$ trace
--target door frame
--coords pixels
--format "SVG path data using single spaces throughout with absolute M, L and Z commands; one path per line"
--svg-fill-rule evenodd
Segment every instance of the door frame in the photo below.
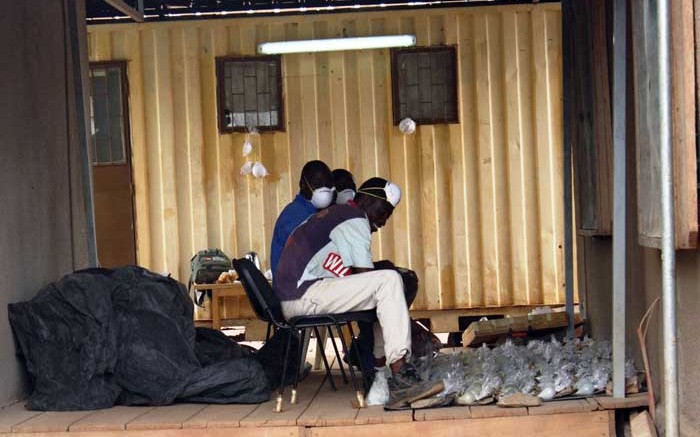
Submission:
M 138 252 L 138 238 L 136 222 L 136 209 L 131 147 L 131 139 L 129 89 L 128 72 L 127 74 L 128 60 L 107 60 L 105 61 L 99 61 L 89 62 L 89 72 L 91 104 L 91 112 L 92 110 L 92 82 L 91 77 L 92 69 L 96 67 L 118 67 L 120 70 L 122 98 L 122 114 L 124 134 L 124 153 L 129 176 L 130 194 L 132 209 L 131 220 L 134 242 L 134 259 L 136 264 L 139 265 Z M 116 164 L 108 163 L 94 163 L 91 155 L 90 162 L 91 167 L 110 166 Z M 95 188 L 93 179 L 93 197 Z M 91 153 L 94 148 L 94 143 L 91 149 Z M 96 239 L 100 237 L 96 235 Z M 91 137 L 93 136 L 91 131 Z

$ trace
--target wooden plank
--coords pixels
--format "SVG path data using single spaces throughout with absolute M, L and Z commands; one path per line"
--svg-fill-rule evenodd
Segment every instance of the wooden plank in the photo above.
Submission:
M 316 68 L 316 54 L 312 53 L 301 53 L 296 55 L 299 68 L 298 73 L 300 97 L 301 125 L 302 142 L 299 146 L 306 161 L 319 158 L 320 145 L 319 142 L 319 125 L 317 109 Z M 298 37 L 301 39 L 313 39 L 313 22 L 300 22 L 298 25 Z
M 416 134 L 403 136 L 403 171 L 406 177 L 405 185 L 400 188 L 406 193 L 406 201 L 398 208 L 407 210 L 407 238 L 411 243 L 408 267 L 414 270 L 422 281 L 419 285 L 419 291 L 413 305 L 413 309 L 427 309 L 427 279 L 425 275 L 425 249 L 422 243 L 424 230 L 421 204 L 422 194 L 422 182 L 420 178 L 415 176 L 420 174 L 420 149 L 418 135 L 422 130 L 419 126 Z M 401 33 L 415 33 L 419 38 L 422 31 L 416 24 L 416 16 L 402 17 L 399 24 Z
M 464 216 L 466 230 L 465 237 L 467 242 L 463 247 L 468 251 L 463 261 L 468 275 L 468 291 L 465 297 L 458 288 L 455 292 L 456 304 L 461 307 L 473 307 L 485 305 L 482 263 L 482 250 L 481 219 L 479 203 L 479 170 L 481 166 L 478 155 L 478 151 L 469 145 L 477 143 L 480 126 L 477 116 L 476 64 L 475 35 L 477 31 L 474 25 L 475 14 L 460 15 L 459 24 L 458 66 L 461 141 L 458 159 L 461 161 L 461 170 L 464 180 L 462 184 L 457 183 L 453 184 L 454 188 L 461 187 L 463 192 Z M 457 247 L 458 239 L 455 239 L 455 248 L 456 270 L 460 270 L 462 257 L 458 255 Z
M 550 93 L 549 81 L 553 79 L 550 64 L 558 62 L 554 59 L 550 59 L 549 45 L 551 40 L 561 37 L 548 28 L 549 21 L 543 9 L 534 9 L 532 14 L 533 54 L 534 93 L 535 104 L 539 111 L 548 115 L 536 117 L 534 125 L 537 162 L 537 166 L 540 171 L 537 178 L 539 199 L 540 237 L 540 253 L 542 265 L 542 288 L 544 295 L 544 303 L 560 303 L 563 299 L 563 293 L 559 292 L 564 281 L 558 277 L 557 266 L 563 258 L 563 241 L 559 241 L 564 233 L 559 230 L 558 223 L 562 223 L 561 206 L 557 207 L 558 199 L 564 199 L 560 196 L 563 177 L 560 157 L 562 149 L 559 142 L 559 153 L 555 153 L 557 148 L 553 130 L 547 120 L 556 114 L 552 105 L 554 100 Z
M 660 160 L 658 142 L 659 121 L 658 70 L 656 66 L 656 36 L 648 34 L 647 29 L 656 27 L 655 16 L 650 9 L 650 2 L 643 2 L 632 10 L 631 24 L 632 30 L 635 103 L 635 135 L 637 159 L 638 225 L 641 245 L 647 246 L 651 241 L 660 239 L 661 232 L 660 201 L 661 197 L 659 184 L 654 182 L 660 180 Z
M 204 144 L 204 121 L 201 90 L 202 82 L 200 74 L 200 59 L 199 50 L 201 43 L 199 29 L 192 27 L 186 27 L 184 33 L 185 44 L 184 48 L 185 94 L 185 102 L 187 110 L 187 139 L 189 155 L 189 174 L 192 198 L 192 211 L 189 211 L 192 237 L 192 255 L 194 251 L 207 246 L 207 213 L 205 180 L 206 182 Z M 189 270 L 188 260 L 184 259 Z
M 204 409 L 207 406 L 203 404 L 176 404 L 168 406 L 157 407 L 130 422 L 126 426 L 126 430 L 144 430 L 167 429 L 179 429 L 183 427 L 183 423 Z
M 270 427 L 262 429 L 248 428 L 218 428 L 196 429 L 141 430 L 109 431 L 73 432 L 29 433 L 22 433 L 12 434 L 13 437 L 305 437 L 305 430 L 301 427 Z
M 648 406 L 648 400 L 647 393 L 636 393 L 623 398 L 615 398 L 607 396 L 602 396 L 594 398 L 601 408 L 606 410 L 615 409 L 627 409 L 644 407 Z
M 505 124 L 507 129 L 505 142 L 506 154 L 507 194 L 509 214 L 508 223 L 511 250 L 512 292 L 514 304 L 528 304 L 530 295 L 534 291 L 529 289 L 530 260 L 537 259 L 528 255 L 528 229 L 526 200 L 525 155 L 527 149 L 523 148 L 523 127 L 520 116 L 524 112 L 520 105 L 520 92 L 521 86 L 519 78 L 520 68 L 519 64 L 518 27 L 518 16 L 514 11 L 502 14 L 503 24 L 503 30 L 504 64 L 503 69 L 505 88 Z
M 428 409 L 418 410 L 414 410 L 414 421 L 428 421 L 451 420 L 469 419 L 472 418 L 470 407 L 466 406 L 451 406 L 451 407 Z
M 45 412 L 30 419 L 11 427 L 13 433 L 43 433 L 67 431 L 72 424 L 94 413 L 94 411 L 76 411 L 72 412 Z
M 0 410 L 0 433 L 7 433 L 11 432 L 13 427 L 22 423 L 43 413 L 39 411 L 31 411 L 26 409 L 23 402 L 19 402 L 1 409 Z
M 552 256 L 552 274 L 554 282 L 551 288 L 543 287 L 543 303 L 548 304 L 565 303 L 564 251 L 563 188 L 563 164 L 563 129 L 560 116 L 563 112 L 562 104 L 563 100 L 562 43 L 561 14 L 560 10 L 550 10 L 544 9 L 546 38 L 547 80 L 549 104 L 547 109 L 549 124 L 549 143 L 551 158 L 550 166 L 552 175 L 551 184 L 552 191 L 550 200 L 553 217 Z
M 357 414 L 359 409 L 354 408 L 352 402 L 356 400 L 351 384 L 340 384 L 337 391 L 332 391 L 329 384 L 324 384 L 304 412 L 298 418 L 296 423 L 300 426 L 314 427 L 319 426 L 333 426 L 354 425 Z
M 206 240 L 208 247 L 223 247 L 222 211 L 221 194 L 221 180 L 218 168 L 220 148 L 218 142 L 218 127 L 215 56 L 227 50 L 221 47 L 221 42 L 213 28 L 199 28 L 199 62 L 200 90 L 202 109 L 201 115 L 203 120 L 202 129 L 203 178 L 204 200 L 207 206 L 206 217 L 207 236 Z
M 351 435 L 355 437 L 385 437 L 401 435 L 422 435 L 440 437 L 458 436 L 471 437 L 524 435 L 535 435 L 543 437 L 557 437 L 574 433 L 578 436 L 614 436 L 614 426 L 611 433 L 611 417 L 605 412 L 582 413 L 542 416 L 525 416 L 454 420 L 427 421 L 336 427 L 322 427 L 312 428 L 307 431 L 310 437 L 335 437 L 339 435 Z
M 187 420 L 183 424 L 183 429 L 195 428 L 199 429 L 206 428 L 236 428 L 240 426 L 240 420 L 246 417 L 258 407 L 257 403 L 250 405 L 208 405 L 202 410 Z
M 440 296 L 442 292 L 440 284 L 439 245 L 439 220 L 436 207 L 438 201 L 436 193 L 442 192 L 437 187 L 438 182 L 436 176 L 437 167 L 434 152 L 436 148 L 435 141 L 435 125 L 422 125 L 419 131 L 420 169 L 421 197 L 420 202 L 422 210 L 422 221 L 421 225 L 422 231 L 422 246 L 424 250 L 424 271 L 421 279 L 433 287 L 432 291 L 426 294 L 425 309 L 434 310 L 440 309 Z
M 390 127 L 393 119 L 392 115 L 390 63 L 387 62 L 390 58 L 388 49 L 371 51 L 373 94 L 374 108 L 374 123 L 376 127 L 375 136 L 376 157 L 378 169 L 378 173 L 393 181 L 392 168 L 388 165 L 391 161 L 389 147 Z M 378 234 L 379 252 L 375 255 L 375 259 L 395 259 L 395 244 L 394 221 L 390 219 Z M 370 20 L 370 32 L 374 35 L 381 35 L 388 34 L 386 30 L 386 19 L 383 17 Z
M 249 415 L 240 421 L 240 427 L 258 427 L 295 426 L 298 418 L 303 414 L 306 409 L 311 403 L 318 392 L 324 378 L 325 372 L 314 372 L 298 386 L 298 403 L 293 405 L 289 403 L 291 392 L 290 388 L 285 389 L 285 394 L 283 410 L 280 414 L 273 411 L 275 405 L 277 393 L 273 393 L 271 400 L 261 404 Z
M 186 95 L 188 82 L 185 58 L 185 48 L 187 41 L 185 34 L 185 27 L 172 30 L 170 37 L 172 48 L 171 58 L 172 91 L 168 92 L 172 95 L 172 106 L 180 109 L 172 112 L 173 150 L 173 165 L 176 170 L 174 183 L 177 188 L 174 198 L 176 202 L 175 209 L 177 213 L 177 233 L 179 241 L 179 252 L 175 254 L 178 261 L 178 277 L 187 277 L 192 266 L 187 259 L 203 247 L 194 247 L 193 224 L 193 185 L 191 181 L 191 159 L 192 153 L 188 139 L 190 126 L 189 108 Z
M 219 205 L 220 213 L 218 226 L 221 230 L 221 242 L 216 244 L 227 253 L 240 253 L 244 250 L 249 250 L 248 239 L 248 227 L 243 227 L 239 223 L 246 223 L 248 198 L 247 193 L 241 192 L 240 186 L 247 183 L 246 178 L 240 175 L 240 168 L 244 162 L 241 151 L 244 135 L 239 134 L 222 135 L 217 128 L 215 140 L 212 144 L 216 149 L 216 159 L 212 174 L 218 178 L 219 186 Z M 244 29 L 240 26 L 227 25 L 226 27 L 216 27 L 214 34 L 215 44 L 213 48 L 215 56 L 243 55 L 241 44 L 241 33 Z M 213 87 L 214 99 L 218 98 L 217 89 L 218 83 L 216 76 L 206 85 Z M 214 108 L 217 109 L 216 102 Z
M 490 341 L 501 335 L 504 335 L 510 332 L 525 332 L 531 330 L 533 331 L 558 328 L 567 326 L 568 320 L 568 315 L 564 312 L 552 312 L 552 313 L 532 315 L 474 322 L 472 322 L 462 335 L 463 346 Z M 580 323 L 582 319 L 580 313 L 575 314 L 575 324 Z
M 471 254 L 468 236 L 466 207 L 467 193 L 466 173 L 463 150 L 464 146 L 462 137 L 463 127 L 458 124 L 450 124 L 447 141 L 449 146 L 445 151 L 449 153 L 449 173 L 447 182 L 450 187 L 450 224 L 448 245 L 450 245 L 452 265 L 452 305 L 459 306 L 469 301 L 470 287 L 470 275 L 469 262 Z M 456 53 L 455 66 L 457 77 L 457 84 L 461 84 L 463 80 L 462 66 L 460 62 L 461 55 L 460 44 L 460 22 L 461 14 L 455 14 L 445 18 L 445 40 L 448 45 L 456 46 Z M 462 113 L 465 109 L 465 105 L 461 100 L 459 85 L 455 91 L 460 118 L 463 119 Z
M 490 185 L 493 204 L 493 227 L 495 248 L 496 276 L 496 289 L 485 289 L 486 293 L 493 294 L 497 305 L 512 305 L 514 294 L 520 291 L 514 289 L 512 279 L 512 234 L 509 221 L 511 212 L 508 200 L 507 149 L 505 134 L 506 119 L 505 114 L 505 90 L 503 84 L 504 71 L 503 36 L 503 23 L 502 14 L 485 14 L 488 50 L 487 58 L 488 62 L 488 76 L 489 84 L 488 97 L 490 101 L 490 125 L 491 150 L 490 161 L 486 164 L 491 167 L 492 180 Z
M 145 143 L 149 146 L 145 147 L 147 154 L 145 158 L 148 178 L 148 200 L 152 208 L 149 215 L 149 232 L 151 239 L 150 263 L 147 267 L 153 270 L 162 272 L 166 271 L 163 237 L 163 227 L 161 203 L 161 191 L 162 181 L 159 176 L 161 172 L 161 162 L 158 112 L 158 87 L 156 76 L 159 68 L 154 30 L 150 29 L 142 32 L 141 56 L 143 72 L 143 90 Z M 136 215 L 140 215 L 137 210 Z
M 138 407 L 117 406 L 104 410 L 98 411 L 76 422 L 70 426 L 70 432 L 90 431 L 95 432 L 100 431 L 125 430 L 127 424 L 140 416 L 145 414 L 153 409 L 153 407 Z
M 593 95 L 593 114 L 594 141 L 593 146 L 596 152 L 596 162 L 597 216 L 597 235 L 609 235 L 612 231 L 612 119 L 610 98 L 611 86 L 608 57 L 608 31 L 606 27 L 606 5 L 604 0 L 595 0 L 592 5 L 591 20 L 591 39 L 592 49 L 590 53 L 592 63 Z
M 570 400 L 545 402 L 541 405 L 536 407 L 528 407 L 528 415 L 548 415 L 552 414 L 575 413 L 595 411 L 597 409 L 597 405 L 591 403 L 584 399 L 578 400 Z
M 476 145 L 479 167 L 477 172 L 478 176 L 480 224 L 483 286 L 484 298 L 480 305 L 491 306 L 499 305 L 500 276 L 497 232 L 499 228 L 497 223 L 496 202 L 497 197 L 494 184 L 496 178 L 494 164 L 493 121 L 490 92 L 492 85 L 489 70 L 489 43 L 488 21 L 486 16 L 475 16 L 474 20 L 476 104 L 478 124 L 477 129 L 477 141 Z
M 127 74 L 129 85 L 129 107 L 130 111 L 129 124 L 131 132 L 132 173 L 134 189 L 135 226 L 137 261 L 140 266 L 151 267 L 150 203 L 148 199 L 149 188 L 148 167 L 148 149 L 146 145 L 146 133 L 145 128 L 143 66 L 141 55 L 142 37 L 140 31 L 135 29 L 127 30 L 125 41 L 125 58 L 130 60 L 127 64 Z
M 674 180 L 676 248 L 691 249 L 697 247 L 698 232 L 697 161 L 696 114 L 695 61 L 694 54 L 695 50 L 693 12 L 693 0 L 680 0 L 671 3 L 671 44 L 672 80 L 672 123 Z
M 245 295 L 245 291 L 240 281 L 236 281 L 231 283 L 215 284 L 193 284 L 192 287 L 195 290 L 212 290 L 212 292 L 222 297 L 231 296 L 238 296 Z
M 384 125 L 387 131 L 387 147 L 389 155 L 387 159 L 389 166 L 392 180 L 401 187 L 403 193 L 402 206 L 395 210 L 390 221 L 393 234 L 393 248 L 395 264 L 405 266 L 411 265 L 411 253 L 412 245 L 409 236 L 409 208 L 406 204 L 411 201 L 408 192 L 408 178 L 405 159 L 404 140 L 407 136 L 401 133 L 396 126 L 393 126 L 393 102 L 390 90 L 392 81 L 391 62 L 391 56 L 384 56 L 383 80 L 387 87 L 384 98 L 387 115 Z M 398 34 L 400 30 L 400 19 L 391 17 L 386 20 L 384 27 L 387 34 Z
M 327 163 L 334 168 L 348 168 L 349 164 L 348 155 L 349 153 L 347 139 L 347 120 L 345 96 L 345 79 L 344 52 L 329 52 L 327 61 L 329 78 L 328 81 L 328 97 L 330 101 L 331 133 L 332 137 L 329 146 L 332 150 L 332 156 L 331 161 Z M 330 37 L 342 37 L 343 30 L 338 21 L 334 21 L 329 24 L 328 30 Z
M 498 417 L 524 416 L 527 415 L 527 408 L 523 407 L 511 408 L 503 408 L 496 405 L 481 405 L 477 406 L 469 406 L 472 419 L 478 419 Z
M 385 411 L 383 406 L 370 406 L 359 410 L 355 419 L 355 425 L 361 425 L 387 423 L 400 423 L 411 422 L 413 419 L 413 410 Z
M 648 412 L 646 410 L 641 412 L 635 416 L 631 418 L 630 425 L 631 437 L 656 437 L 657 433 L 655 425 Z
M 527 295 L 527 304 L 532 304 L 544 302 L 544 295 L 542 287 L 542 270 L 539 241 L 539 209 L 533 206 L 538 204 L 537 181 L 539 170 L 536 163 L 537 149 L 535 142 L 535 134 L 531 128 L 537 115 L 528 110 L 534 106 L 533 71 L 532 23 L 531 12 L 516 12 L 516 18 L 517 32 L 516 36 L 517 42 L 518 62 L 517 66 L 519 102 L 520 141 L 519 145 L 522 152 L 522 183 L 525 213 L 524 218 L 525 227 L 524 248 L 528 262 L 526 266 L 516 266 L 512 268 L 525 270 L 528 290 Z
M 363 111 L 359 103 L 359 88 L 360 86 L 358 74 L 359 67 L 358 60 L 358 52 L 355 51 L 343 52 L 344 73 L 345 78 L 343 91 L 344 95 L 346 122 L 345 130 L 346 134 L 346 142 L 348 149 L 347 164 L 347 168 L 355 177 L 358 184 L 360 184 L 369 177 L 362 172 L 362 155 L 358 152 L 361 142 L 361 126 L 359 114 Z M 356 35 L 356 20 L 348 19 L 343 19 L 340 24 L 343 34 L 347 36 L 352 36 Z
M 156 125 L 150 126 L 157 131 L 160 172 L 154 175 L 160 182 L 161 209 L 157 215 L 162 222 L 162 233 L 156 237 L 162 242 L 163 251 L 162 255 L 163 271 L 178 275 L 180 264 L 186 262 L 179 260 L 179 247 L 180 243 L 178 202 L 177 197 L 178 188 L 177 181 L 178 170 L 176 160 L 176 148 L 174 132 L 175 114 L 173 107 L 173 93 L 172 95 L 174 62 L 171 50 L 171 42 L 170 33 L 163 29 L 155 29 L 154 38 L 156 62 L 155 81 L 156 90 L 155 94 L 156 104 Z
M 270 240 L 266 240 L 264 228 L 267 218 L 270 213 L 265 207 L 265 203 L 267 183 L 267 178 L 260 178 L 248 177 L 249 182 L 248 191 L 249 199 L 248 208 L 248 220 L 250 232 L 250 241 L 249 246 L 240 248 L 244 251 L 252 250 L 258 253 L 262 259 L 267 259 L 266 253 L 269 249 Z M 255 56 L 258 43 L 269 41 L 269 23 L 256 23 L 254 28 L 243 32 L 241 44 L 243 53 Z M 270 162 L 265 162 L 263 148 L 269 148 L 271 139 L 269 135 L 260 134 L 249 136 L 257 153 L 258 159 L 266 165 Z M 242 153 L 237 153 L 238 156 L 242 157 Z M 242 141 L 239 147 L 243 145 Z
M 330 78 L 330 53 L 326 52 L 321 52 L 314 55 L 316 77 L 315 75 L 316 103 L 315 107 L 318 130 L 317 134 L 319 150 L 319 159 L 325 162 L 333 169 L 332 164 L 334 152 L 332 145 L 333 138 L 332 125 L 332 111 Z M 322 38 L 329 38 L 329 30 L 333 27 L 329 21 L 315 21 L 312 23 L 313 29 L 313 38 L 317 39 Z

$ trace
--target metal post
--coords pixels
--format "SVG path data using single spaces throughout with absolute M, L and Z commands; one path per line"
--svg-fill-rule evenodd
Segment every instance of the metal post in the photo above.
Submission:
M 665 407 L 664 423 L 666 436 L 671 437 L 679 435 L 678 410 L 677 350 L 676 321 L 675 244 L 674 222 L 672 130 L 671 107 L 671 61 L 670 56 L 671 38 L 670 31 L 671 17 L 669 0 L 659 0 L 657 6 L 658 27 L 659 81 L 659 107 L 661 183 L 662 233 L 662 293 L 663 315 L 663 360 L 664 376 L 663 399 Z
M 626 134 L 626 24 L 626 0 L 615 0 L 613 15 L 613 135 L 613 246 L 613 333 L 613 396 L 617 398 L 625 398 L 626 309 Z
M 571 129 L 572 111 L 572 97 L 574 86 L 572 78 L 573 72 L 573 33 L 574 17 L 572 0 L 564 0 L 562 6 L 563 58 L 563 70 L 564 104 L 563 109 L 564 129 L 563 148 L 564 146 L 563 169 L 564 205 L 564 238 L 565 284 L 565 301 L 568 320 L 567 337 L 574 338 L 574 295 L 573 260 L 573 228 L 572 185 Z
M 81 24 L 78 19 L 75 4 L 69 2 L 67 6 L 67 12 L 70 52 L 67 62 L 72 62 L 73 81 L 75 89 L 76 113 L 78 121 L 78 143 L 80 147 L 81 172 L 83 189 L 84 205 L 86 217 L 86 231 L 88 258 L 89 267 L 96 267 L 98 263 L 93 196 L 92 169 L 89 152 L 90 144 L 87 132 L 87 118 L 85 107 L 86 102 L 84 93 L 85 87 L 83 80 L 83 66 L 80 49 L 79 27 Z

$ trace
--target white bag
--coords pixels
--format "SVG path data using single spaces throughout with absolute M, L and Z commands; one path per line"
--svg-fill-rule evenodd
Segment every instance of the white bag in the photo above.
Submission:
M 388 378 L 387 373 L 388 369 L 385 367 L 381 369 L 378 369 L 375 375 L 374 381 L 366 398 L 366 402 L 368 406 L 377 405 L 385 405 L 389 399 L 389 395 Z

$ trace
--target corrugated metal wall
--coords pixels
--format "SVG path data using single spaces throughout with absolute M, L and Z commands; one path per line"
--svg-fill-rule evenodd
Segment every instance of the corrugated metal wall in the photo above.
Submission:
M 376 258 L 389 258 L 418 271 L 423 285 L 414 309 L 442 309 L 563 303 L 562 122 L 561 37 L 559 4 L 550 4 L 368 13 L 92 26 L 89 30 L 90 61 L 128 59 L 133 157 L 139 263 L 158 271 L 170 271 L 182 280 L 189 274 L 189 259 L 198 248 L 220 247 L 235 257 L 247 250 L 257 250 L 267 267 L 272 229 L 278 213 L 296 193 L 299 170 L 308 159 L 321 158 L 332 167 L 347 167 L 360 181 L 379 174 L 401 184 L 405 198 L 374 243 Z M 239 175 L 245 134 L 218 134 L 216 116 L 215 57 L 235 54 L 254 55 L 257 43 L 267 41 L 415 32 L 420 46 L 447 44 L 458 46 L 460 124 L 420 126 L 414 135 L 403 136 L 392 123 L 389 50 L 283 55 L 283 74 L 287 124 L 286 132 L 264 134 L 250 139 L 272 175 L 262 180 Z

